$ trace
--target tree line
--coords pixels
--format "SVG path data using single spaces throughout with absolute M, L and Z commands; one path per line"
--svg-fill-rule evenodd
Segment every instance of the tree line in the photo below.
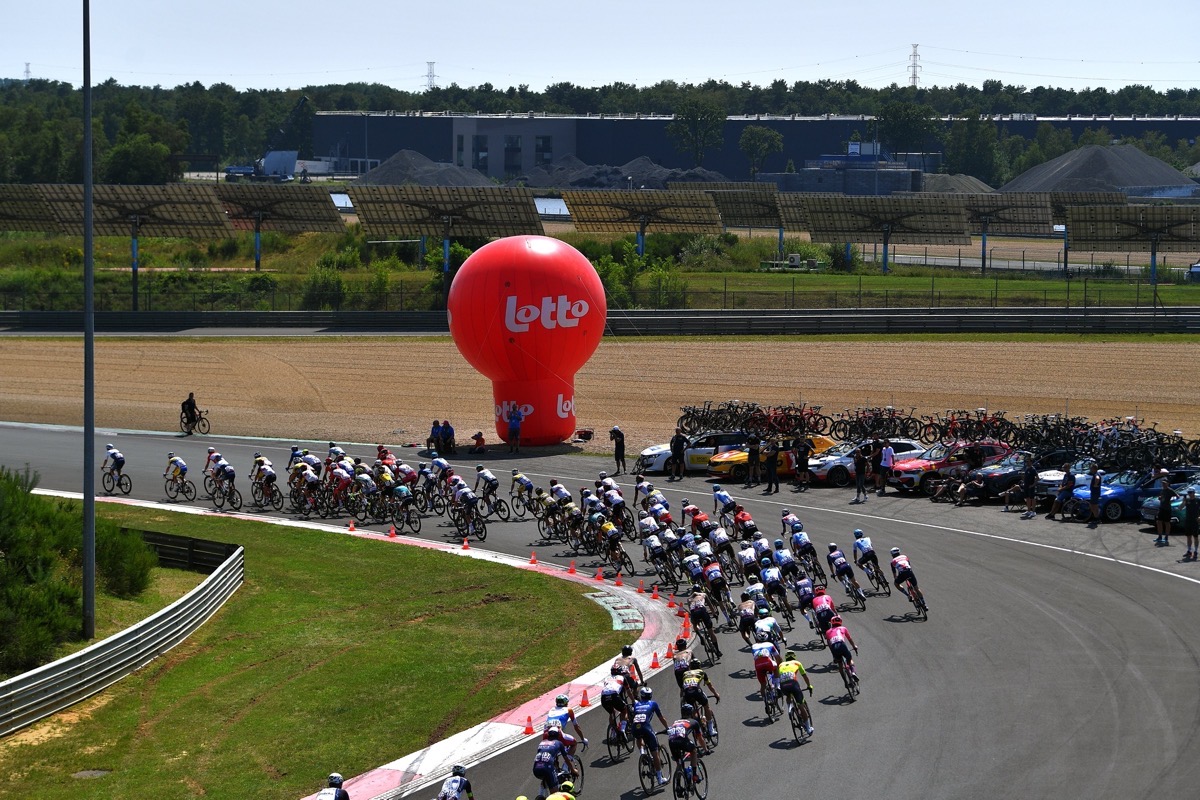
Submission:
M 619 82 L 593 88 L 558 82 L 537 93 L 525 85 L 501 89 L 486 83 L 473 87 L 448 86 L 413 92 L 376 84 L 353 83 L 282 90 L 239 90 L 222 82 L 208 86 L 195 82 L 170 88 L 120 85 L 111 79 L 93 88 L 94 160 L 97 180 L 113 183 L 160 183 L 180 179 L 188 153 L 194 169 L 206 167 L 194 155 L 211 155 L 220 164 L 253 163 L 303 94 L 311 98 L 277 146 L 311 157 L 311 122 L 314 111 L 409 110 L 496 113 L 520 111 L 572 114 L 606 113 L 679 114 L 686 125 L 694 114 L 711 124 L 727 115 L 767 114 L 786 115 L 859 114 L 878 118 L 878 136 L 891 150 L 944 149 L 946 171 L 970 174 L 994 185 L 1084 143 L 1108 143 L 1113 139 L 1101 127 L 1075 139 L 1070 132 L 1045 124 L 1033 139 L 1011 135 L 987 117 L 994 114 L 1200 116 L 1200 89 L 1173 89 L 1162 92 L 1137 84 L 1113 91 L 1103 88 L 1078 90 L 1010 85 L 992 79 L 979 86 L 865 88 L 853 80 L 775 81 L 766 86 L 712 80 L 697 84 L 664 81 L 643 87 Z M 65 82 L 0 80 L 0 183 L 82 182 L 82 92 Z M 1172 142 L 1151 134 L 1131 143 L 1180 168 L 1200 161 L 1200 150 L 1194 142 Z M 754 170 L 777 142 L 760 139 L 744 143 Z M 676 137 L 682 148 L 693 147 L 703 132 L 693 126 L 691 135 Z M 940 118 L 955 118 L 948 130 Z

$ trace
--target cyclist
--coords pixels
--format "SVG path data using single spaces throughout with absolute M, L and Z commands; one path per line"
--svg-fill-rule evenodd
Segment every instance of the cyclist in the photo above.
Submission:
M 754 668 L 760 687 L 760 692 L 765 696 L 768 677 L 774 684 L 777 666 L 781 661 L 779 651 L 775 643 L 767 639 L 754 642 L 751 646 L 752 653 L 754 660 Z
M 579 738 L 586 747 L 588 742 L 579 725 L 574 712 L 569 705 L 569 696 L 565 694 L 558 694 L 555 699 L 555 707 L 548 712 L 545 727 L 547 731 L 557 722 L 558 727 L 565 730 L 566 724 L 570 722 Z M 568 752 L 574 756 L 576 746 L 576 740 L 564 734 L 563 741 L 568 747 Z
M 653 720 L 656 716 L 665 728 L 668 724 L 653 696 L 652 688 L 643 686 L 638 693 L 638 701 L 633 704 L 631 715 L 634 736 L 641 741 L 652 756 L 659 785 L 664 785 L 666 781 L 659 752 L 659 747 L 653 727 Z
M 783 660 L 777 668 L 776 675 L 779 683 L 781 695 L 800 709 L 801 720 L 805 727 L 806 733 L 811 736 L 814 732 L 810 713 L 806 704 L 803 700 L 802 691 L 806 687 L 811 698 L 813 691 L 813 686 L 803 666 L 793 651 L 788 651 Z M 801 688 L 799 678 L 803 678 L 805 686 Z
M 858 649 L 848 630 L 844 625 L 840 615 L 835 615 L 830 622 L 830 628 L 825 632 L 824 637 L 836 662 L 844 662 L 849 670 L 851 675 L 856 676 L 855 665 L 850 650 L 851 646 L 856 654 Z
M 431 451 L 430 456 L 431 460 L 430 464 L 433 476 L 438 481 L 446 481 L 452 472 L 452 468 L 447 460 L 439 455 L 437 451 Z
M 611 511 L 613 519 L 621 519 L 626 506 L 623 496 L 619 489 L 614 486 L 612 488 L 602 488 L 602 499 L 603 505 Z
M 549 795 L 545 800 L 576 800 L 574 793 L 574 783 L 569 780 L 564 780 L 560 785 L 560 790 Z M 516 800 L 528 800 L 522 796 Z
M 776 619 L 772 616 L 769 608 L 758 606 L 756 610 L 756 619 L 754 623 L 754 636 L 757 641 L 769 641 L 787 646 L 787 641 Z
M 510 487 L 510 495 L 514 495 L 518 498 L 524 498 L 527 503 L 532 499 L 534 492 L 534 485 L 531 479 L 526 476 L 517 469 L 513 469 Z
M 552 792 L 557 792 L 560 788 L 558 776 L 558 761 L 562 757 L 572 777 L 577 775 L 576 768 L 572 759 L 567 758 L 567 748 L 562 739 L 562 731 L 555 726 L 547 730 L 544 738 L 538 745 L 533 766 L 533 776 L 544 782 Z
M 319 478 L 321 473 L 323 461 L 316 455 L 311 453 L 306 449 L 301 451 L 300 460 L 307 464 Z
M 496 498 L 496 493 L 499 486 L 499 482 L 495 475 L 481 464 L 476 464 L 477 479 L 473 490 L 478 493 L 480 489 L 480 484 L 483 483 L 483 491 L 482 496 L 489 509 L 494 505 Z
M 211 475 L 216 462 L 221 459 L 221 455 L 217 452 L 216 448 L 210 446 L 207 450 L 207 454 L 204 467 L 202 472 L 206 474 Z
M 635 476 L 635 483 L 634 494 L 636 503 L 638 497 L 642 497 L 641 504 L 644 510 L 647 506 L 646 499 L 654 489 L 653 484 L 646 480 L 644 475 L 639 474 Z
M 620 668 L 622 672 L 631 682 L 631 691 L 636 691 L 639 686 L 645 682 L 645 678 L 638 661 L 633 655 L 633 649 L 631 645 L 626 645 L 621 648 L 621 653 L 614 661 L 612 666 Z
M 737 505 L 729 493 L 721 488 L 720 484 L 714 484 L 712 488 L 714 501 L 714 515 L 719 513 L 731 515 L 736 509 Z
M 693 583 L 698 583 L 702 581 L 703 569 L 699 556 L 693 553 L 689 553 L 682 558 L 682 566 Z
M 106 456 L 101 468 L 102 471 L 109 467 L 111 472 L 119 481 L 125 461 L 125 457 L 110 443 L 106 445 Z M 111 461 L 111 468 L 109 466 Z
M 681 519 L 685 522 L 691 516 L 690 528 L 693 533 L 697 533 L 701 525 L 709 520 L 709 516 L 700 509 L 697 505 L 693 504 L 685 497 L 682 501 Z
M 185 478 L 188 468 L 184 460 L 173 452 L 169 452 L 167 457 L 168 459 L 163 475 L 164 479 L 170 475 L 171 479 L 180 482 Z
M 344 779 L 340 773 L 334 772 L 329 775 L 327 779 L 327 788 L 322 789 L 316 796 L 316 800 L 350 800 L 350 795 L 343 787 Z
M 418 471 L 406 463 L 402 462 L 395 465 L 394 472 L 398 480 L 410 488 L 415 488 L 420 476 Z
M 856 593 L 861 591 L 851 565 L 836 543 L 830 542 L 828 546 L 829 551 L 826 557 L 830 567 L 830 573 L 833 578 L 840 579 L 844 576 L 848 578 L 851 586 L 851 591 Z
M 719 556 L 725 554 L 730 565 L 738 564 L 737 556 L 732 539 L 724 528 L 710 521 L 702 526 L 701 530 L 706 533 L 713 548 L 713 552 Z
M 342 462 L 334 464 L 328 474 L 329 479 L 333 488 L 332 499 L 333 497 L 333 506 L 335 509 L 341 506 L 345 499 L 348 490 L 353 480 L 353 476 L 352 471 L 346 469 Z
M 734 532 L 744 537 L 753 537 L 754 533 L 759 533 L 757 526 L 749 512 L 745 510 L 743 506 L 737 505 L 735 510 L 734 519 Z
M 251 479 L 260 483 L 263 492 L 264 498 L 270 498 L 275 490 L 275 485 L 277 478 L 276 474 L 270 461 L 261 455 L 257 455 L 254 462 L 251 475 Z
M 792 529 L 792 526 L 800 522 L 799 518 L 788 509 L 784 508 L 782 511 L 782 524 L 781 535 L 789 533 Z
M 622 531 L 600 511 L 601 521 L 598 530 L 598 535 L 606 548 L 610 561 L 620 569 L 622 561 L 623 548 L 621 543 L 622 537 Z
M 764 586 L 765 594 L 769 596 L 774 595 L 782 605 L 787 605 L 789 602 L 783 582 L 782 570 L 775 565 L 770 557 L 763 557 L 760 562 L 760 579 Z
M 854 539 L 853 552 L 856 564 L 865 571 L 865 563 L 871 563 L 878 577 L 883 578 L 877 556 L 873 549 L 871 539 L 860 529 L 855 529 L 853 533 Z
M 777 539 L 773 542 L 775 550 L 773 557 L 774 563 L 779 569 L 783 577 L 793 582 L 798 579 L 801 572 L 800 566 L 789 550 L 787 550 L 782 539 Z
M 752 535 L 751 544 L 755 552 L 756 559 L 771 558 L 771 545 L 765 537 L 762 531 L 755 530 Z
M 808 534 L 804 531 L 803 522 L 797 522 L 792 525 L 790 541 L 792 551 L 796 558 L 803 558 L 807 557 L 812 559 L 813 563 L 817 562 L 817 554 Z
M 697 707 L 700 718 L 704 725 L 705 733 L 712 735 L 714 727 L 707 714 L 709 706 L 707 695 L 704 690 L 706 686 L 719 705 L 720 697 L 706 672 L 702 669 L 700 660 L 693 655 L 688 662 L 688 670 L 682 674 L 682 703 L 691 704 Z
M 231 464 L 222 457 L 213 467 L 213 477 L 218 483 L 227 484 L 227 489 L 232 490 L 234 487 L 236 475 L 235 471 Z
M 690 667 L 690 663 L 693 656 L 686 639 L 678 638 L 675 643 L 673 657 L 673 668 L 676 680 L 681 692 L 683 688 L 683 675 Z
M 727 600 L 732 606 L 732 599 L 730 595 L 728 582 L 724 575 L 717 559 L 711 555 L 704 559 L 703 576 L 708 589 L 709 595 L 723 609 L 728 608 L 721 600 Z M 733 621 L 726 610 L 726 619 L 731 625 Z
M 815 595 L 813 582 L 802 569 L 797 580 L 793 582 L 793 587 L 797 594 L 799 609 L 809 625 L 810 629 L 815 627 L 812 611 L 812 606 Z
M 758 561 L 756 553 L 750 540 L 743 540 L 742 545 L 738 550 L 735 562 L 740 568 L 741 576 L 744 582 L 749 582 L 753 577 L 757 576 L 757 565 Z
M 698 763 L 698 751 L 708 752 L 708 746 L 704 735 L 703 728 L 696 715 L 696 707 L 688 702 L 681 705 L 681 718 L 668 725 L 668 743 L 672 756 L 681 762 L 686 754 L 689 759 L 692 782 L 699 782 Z
M 656 507 L 662 510 L 655 516 L 660 516 L 662 511 L 669 512 L 670 508 L 669 502 L 660 490 L 656 489 L 652 489 L 642 502 L 642 506 L 653 513 Z
M 395 468 L 397 464 L 397 460 L 394 454 L 380 443 L 377 447 L 377 458 L 381 460 L 384 464 L 390 468 Z
M 614 490 L 620 491 L 619 486 L 615 480 L 608 476 L 607 472 L 602 471 L 598 473 L 598 478 L 600 483 L 600 487 L 603 491 Z
M 749 593 L 743 591 L 740 596 L 740 601 L 735 612 L 738 631 L 747 645 L 752 644 L 752 634 L 757 613 L 755 602 Z
M 328 456 L 335 460 L 339 460 L 346 455 L 346 451 L 333 442 L 329 442 Z
M 708 606 L 709 602 L 701 584 L 697 582 L 693 584 L 691 594 L 688 600 L 688 614 L 693 626 L 698 630 L 701 625 L 709 632 L 710 640 L 716 642 L 712 618 Z M 720 656 L 719 645 L 716 655 Z
M 900 548 L 894 547 L 889 551 L 892 557 L 890 564 L 895 586 L 911 600 L 912 596 L 905 588 L 905 583 L 910 584 L 917 600 L 924 602 L 923 594 L 919 587 L 908 557 L 902 553 Z
M 463 793 L 467 796 L 468 800 L 474 800 L 472 789 L 470 782 L 466 777 L 466 769 L 462 764 L 457 764 L 452 767 L 451 776 L 444 781 L 438 794 L 436 800 L 461 800 Z
M 610 724 L 618 728 L 623 734 L 626 730 L 629 720 L 629 707 L 626 701 L 626 679 L 616 666 L 610 668 L 610 675 L 603 681 L 601 691 L 601 707 L 609 713 Z
M 825 586 L 817 586 L 814 590 L 814 597 L 812 601 L 813 613 L 817 631 L 822 634 L 822 640 L 832 618 L 837 615 L 835 604 L 832 597 L 827 594 Z
M 585 487 L 581 487 L 579 505 L 585 513 L 589 514 L 602 508 L 603 505 L 600 499 L 589 489 Z
M 555 479 L 551 479 L 549 485 L 549 493 L 561 506 L 565 506 L 567 502 L 572 502 L 572 496 L 569 490 Z
M 320 487 L 320 480 L 314 471 L 305 464 L 299 463 L 293 467 L 294 478 L 303 486 L 303 502 L 304 516 L 308 516 L 308 511 L 315 507 L 317 493 Z

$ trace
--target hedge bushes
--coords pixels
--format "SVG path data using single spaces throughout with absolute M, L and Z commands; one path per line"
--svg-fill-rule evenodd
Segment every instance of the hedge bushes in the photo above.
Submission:
M 61 642 L 79 640 L 82 633 L 82 513 L 77 503 L 32 495 L 38 476 L 0 468 L 0 677 L 17 674 L 52 660 L 55 649 Z M 98 589 L 119 597 L 133 597 L 148 587 L 157 557 L 136 531 L 126 531 L 105 520 L 96 519 L 96 565 Z

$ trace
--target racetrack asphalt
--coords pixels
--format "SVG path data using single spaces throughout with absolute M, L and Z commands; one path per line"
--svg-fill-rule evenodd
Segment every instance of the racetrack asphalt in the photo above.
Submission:
M 827 540 L 849 547 L 853 527 L 864 528 L 881 552 L 897 544 L 909 554 L 931 607 L 928 622 L 913 620 L 903 596 L 871 597 L 864 611 L 843 614 L 858 644 L 862 695 L 847 703 L 825 651 L 812 648 L 806 625 L 789 635 L 817 687 L 811 706 L 817 734 L 803 746 L 794 745 L 786 718 L 766 724 L 748 656 L 735 633 L 720 634 L 725 657 L 709 672 L 724 701 L 716 707 L 722 732 L 720 748 L 708 758 L 712 798 L 743 792 L 855 795 L 881 793 L 897 798 L 1023 797 L 1192 797 L 1200 774 L 1200 702 L 1196 687 L 1200 619 L 1191 611 L 1197 595 L 1196 565 L 1178 563 L 1183 539 L 1168 549 L 1152 547 L 1152 535 L 1133 523 L 1107 524 L 1092 531 L 1078 524 L 1018 519 L 994 506 L 956 508 L 912 495 L 873 496 L 865 506 L 848 505 L 849 491 L 823 488 L 769 495 L 729 486 L 771 536 L 783 505 L 800 515 L 821 553 Z M 136 497 L 162 501 L 162 470 L 167 450 L 177 450 L 197 471 L 208 443 L 215 443 L 243 475 L 256 449 L 283 463 L 290 442 L 101 430 L 96 446 L 112 440 L 126 455 Z M 38 470 L 45 488 L 79 491 L 82 475 L 80 429 L 0 423 L 0 448 L 6 466 Z M 603 744 L 603 713 L 586 713 L 580 722 L 592 745 L 585 758 L 585 798 L 640 796 L 634 759 L 611 765 Z M 538 794 L 531 772 L 533 743 L 525 743 L 470 767 L 470 777 L 481 799 Z M 491 452 L 482 458 L 503 481 L 511 467 L 520 467 L 541 486 L 555 476 L 571 488 L 589 484 L 612 461 L 592 456 L 511 457 Z M 490 524 L 487 542 L 471 546 L 564 565 L 574 558 L 580 571 L 595 570 L 598 561 L 540 540 L 532 523 Z M 710 482 L 696 475 L 675 484 L 656 477 L 675 509 L 684 495 L 707 506 Z M 665 673 L 650 681 L 669 718 L 677 709 L 674 679 Z M 458 538 L 429 518 L 421 538 L 451 542 Z M 423 787 L 412 796 L 431 795 L 437 788 Z M 372 448 L 343 446 L 370 456 Z M 326 443 L 297 443 L 323 451 Z M 381 763 L 404 754 L 381 753 Z

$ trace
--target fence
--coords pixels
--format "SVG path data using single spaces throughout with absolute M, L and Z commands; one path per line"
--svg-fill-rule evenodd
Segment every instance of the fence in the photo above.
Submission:
M 244 575 L 244 550 L 233 545 L 233 551 L 199 586 L 177 601 L 136 625 L 69 656 L 0 683 L 0 737 L 68 707 L 112 685 L 178 644 L 210 618 L 241 585 Z M 189 545 L 184 537 L 169 537 L 180 540 L 167 548 L 177 550 L 195 550 L 197 545 Z M 205 541 L 201 549 L 215 551 L 229 546 Z

